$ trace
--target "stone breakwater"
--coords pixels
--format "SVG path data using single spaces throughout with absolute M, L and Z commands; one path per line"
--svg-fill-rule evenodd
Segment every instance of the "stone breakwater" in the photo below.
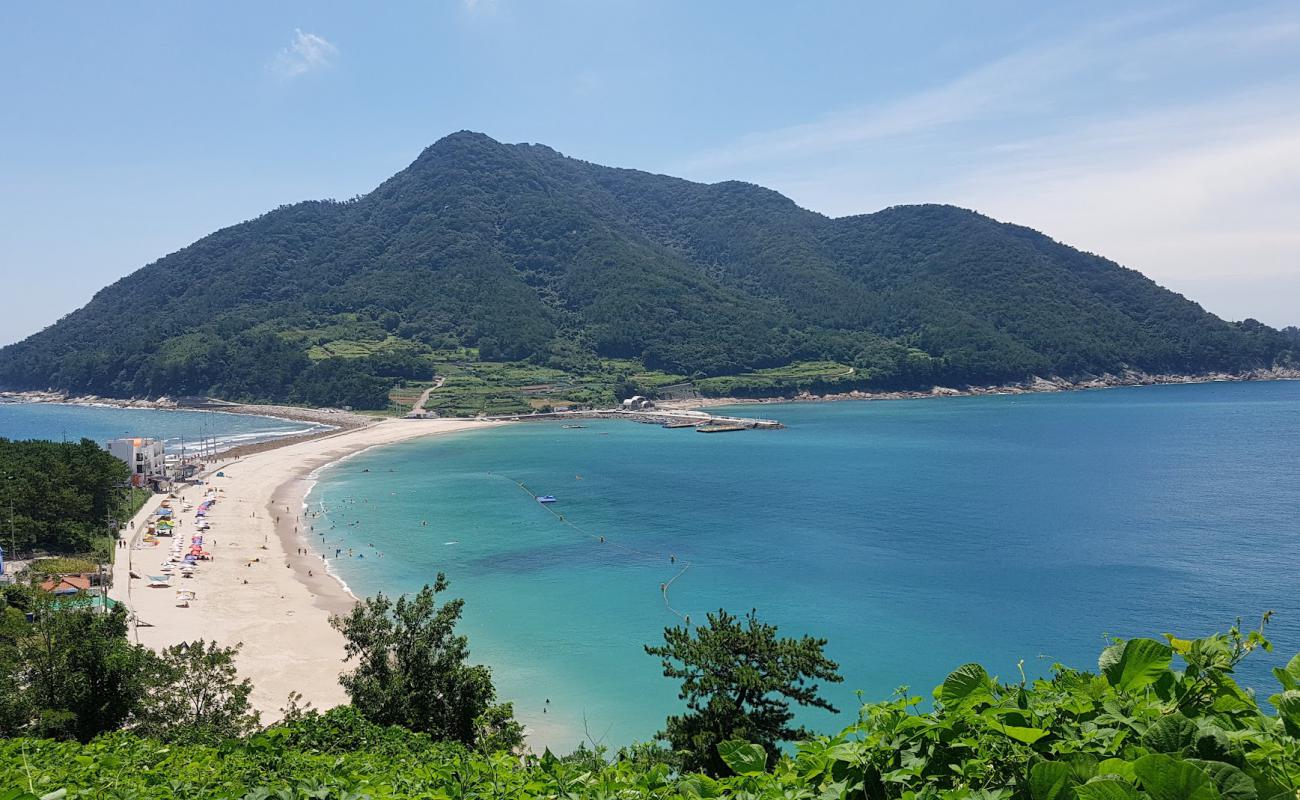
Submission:
M 1117 374 L 1108 373 L 1070 378 L 1034 376 L 1023 382 L 984 386 L 934 387 L 925 390 L 873 391 L 856 390 L 847 392 L 817 395 L 807 392 L 781 397 L 759 398 L 727 397 L 669 401 L 657 404 L 662 408 L 706 407 L 710 406 L 761 403 L 818 402 L 844 400 L 884 400 L 971 396 L 1008 395 L 1101 389 L 1138 386 L 1285 380 L 1300 380 L 1300 368 L 1274 367 L 1235 373 L 1218 372 L 1193 375 L 1149 373 L 1130 369 Z

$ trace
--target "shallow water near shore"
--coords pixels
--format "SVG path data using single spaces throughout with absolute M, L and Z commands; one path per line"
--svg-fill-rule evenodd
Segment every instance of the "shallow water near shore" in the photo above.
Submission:
M 493 666 L 500 693 L 531 728 L 534 744 L 565 752 L 587 738 L 616 745 L 649 738 L 680 705 L 656 660 L 641 650 L 681 619 L 666 607 L 660 586 L 668 580 L 671 606 L 696 621 L 722 606 L 737 614 L 754 608 L 787 633 L 824 637 L 846 680 L 825 692 L 846 714 L 801 714 L 804 723 L 827 732 L 852 722 L 857 690 L 876 701 L 904 683 L 923 696 L 959 664 L 976 659 L 1004 678 L 1045 673 L 1053 662 L 1093 669 L 1104 635 L 1204 635 L 1273 609 L 1276 652 L 1252 659 L 1240 677 L 1266 695 L 1275 689 L 1267 670 L 1300 650 L 1300 382 L 1146 387 L 1075 393 L 912 401 L 747 406 L 732 413 L 782 419 L 788 430 L 708 435 L 617 421 L 589 422 L 584 429 L 528 424 L 377 448 L 325 470 L 309 499 L 318 539 L 334 568 L 359 595 L 413 591 L 445 570 L 453 595 L 467 599 L 464 624 L 476 660 Z M 557 495 L 548 511 L 528 493 Z
M 325 429 L 322 425 L 285 419 L 245 414 L 78 405 L 57 403 L 0 403 L 0 436 L 12 439 L 43 439 L 76 441 L 84 437 L 103 445 L 111 439 L 136 436 L 162 439 L 168 452 L 180 452 L 183 440 L 189 453 L 195 453 L 202 440 L 219 450 Z

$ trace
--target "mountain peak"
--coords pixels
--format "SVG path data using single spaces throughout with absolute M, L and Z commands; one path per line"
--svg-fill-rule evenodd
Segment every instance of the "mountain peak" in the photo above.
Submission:
M 1166 372 L 1238 371 L 1290 362 L 1295 345 L 1271 329 L 1233 327 L 1134 272 L 1015 227 L 953 207 L 912 205 L 842 221 L 812 214 L 776 192 L 736 180 L 707 185 L 572 159 L 540 145 L 502 143 L 478 131 L 457 131 L 428 146 L 413 163 L 355 204 L 302 203 L 223 229 L 124 278 L 55 325 L 0 352 L 0 386 L 72 391 L 122 397 L 196 393 L 247 400 L 384 408 L 396 380 L 427 380 L 450 353 L 472 352 L 485 361 L 528 361 L 572 376 L 565 402 L 613 402 L 612 387 L 589 391 L 584 380 L 621 364 L 628 377 L 653 369 L 672 377 L 729 376 L 743 381 L 717 385 L 770 394 L 796 389 L 752 372 L 799 362 L 833 361 L 839 389 L 981 384 L 1139 369 Z M 123 327 L 120 310 L 137 303 L 149 295 L 155 313 Z M 528 410 L 520 404 L 480 408 Z
M 469 130 L 461 130 L 442 137 L 424 149 L 416 160 L 416 162 L 443 154 L 463 152 L 469 150 L 481 149 L 485 150 L 506 147 L 502 143 L 483 133 Z

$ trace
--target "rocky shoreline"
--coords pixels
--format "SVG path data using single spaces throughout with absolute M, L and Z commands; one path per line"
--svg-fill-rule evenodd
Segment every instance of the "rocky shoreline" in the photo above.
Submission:
M 1236 373 L 1215 372 L 1195 375 L 1149 373 L 1135 370 L 1070 378 L 1034 376 L 1023 382 L 983 386 L 933 387 L 927 390 L 871 391 L 854 391 L 818 395 L 806 392 L 791 395 L 760 398 L 730 397 L 704 397 L 658 402 L 659 407 L 668 409 L 763 403 L 818 402 L 849 400 L 896 400 L 944 397 L 1007 395 L 1089 390 L 1139 386 L 1286 380 L 1300 380 L 1300 368 L 1273 367 Z M 54 391 L 0 392 L 0 402 L 29 402 L 169 410 L 190 410 L 257 415 L 328 425 L 345 430 L 374 424 L 380 417 L 336 409 L 316 409 L 293 406 L 246 404 L 212 401 L 199 405 L 182 405 L 169 398 L 124 400 L 90 395 L 76 396 Z M 276 440 L 282 444 L 327 435 L 335 430 Z
M 1023 382 L 997 385 L 952 387 L 935 386 L 928 390 L 883 391 L 877 392 L 855 390 L 848 392 L 817 395 L 806 392 L 789 396 L 762 398 L 727 397 L 721 398 L 702 398 L 657 403 L 661 407 L 703 407 L 744 404 L 805 402 L 825 402 L 847 400 L 897 400 L 973 396 L 1013 395 L 1142 386 L 1287 380 L 1300 380 L 1300 368 L 1273 367 L 1237 373 L 1208 373 L 1199 375 L 1157 374 L 1128 370 L 1118 374 L 1107 373 L 1097 376 L 1086 376 L 1075 379 L 1033 377 Z

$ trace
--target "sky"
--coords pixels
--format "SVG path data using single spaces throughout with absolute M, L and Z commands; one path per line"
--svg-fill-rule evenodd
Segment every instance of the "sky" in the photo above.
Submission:
M 1067 244 L 1115 259 L 1229 319 L 1255 318 L 1276 326 L 1300 324 L 1300 3 L 1119 2 L 742 2 L 462 0 L 390 2 L 65 3 L 8 4 L 0 29 L 0 342 L 20 340 L 87 302 L 97 289 L 206 234 L 290 202 L 365 194 L 445 134 L 468 128 L 507 142 L 539 142 L 584 160 L 712 182 L 737 178 L 774 188 L 814 211 L 838 217 L 916 202 L 951 203 L 1038 229 Z

